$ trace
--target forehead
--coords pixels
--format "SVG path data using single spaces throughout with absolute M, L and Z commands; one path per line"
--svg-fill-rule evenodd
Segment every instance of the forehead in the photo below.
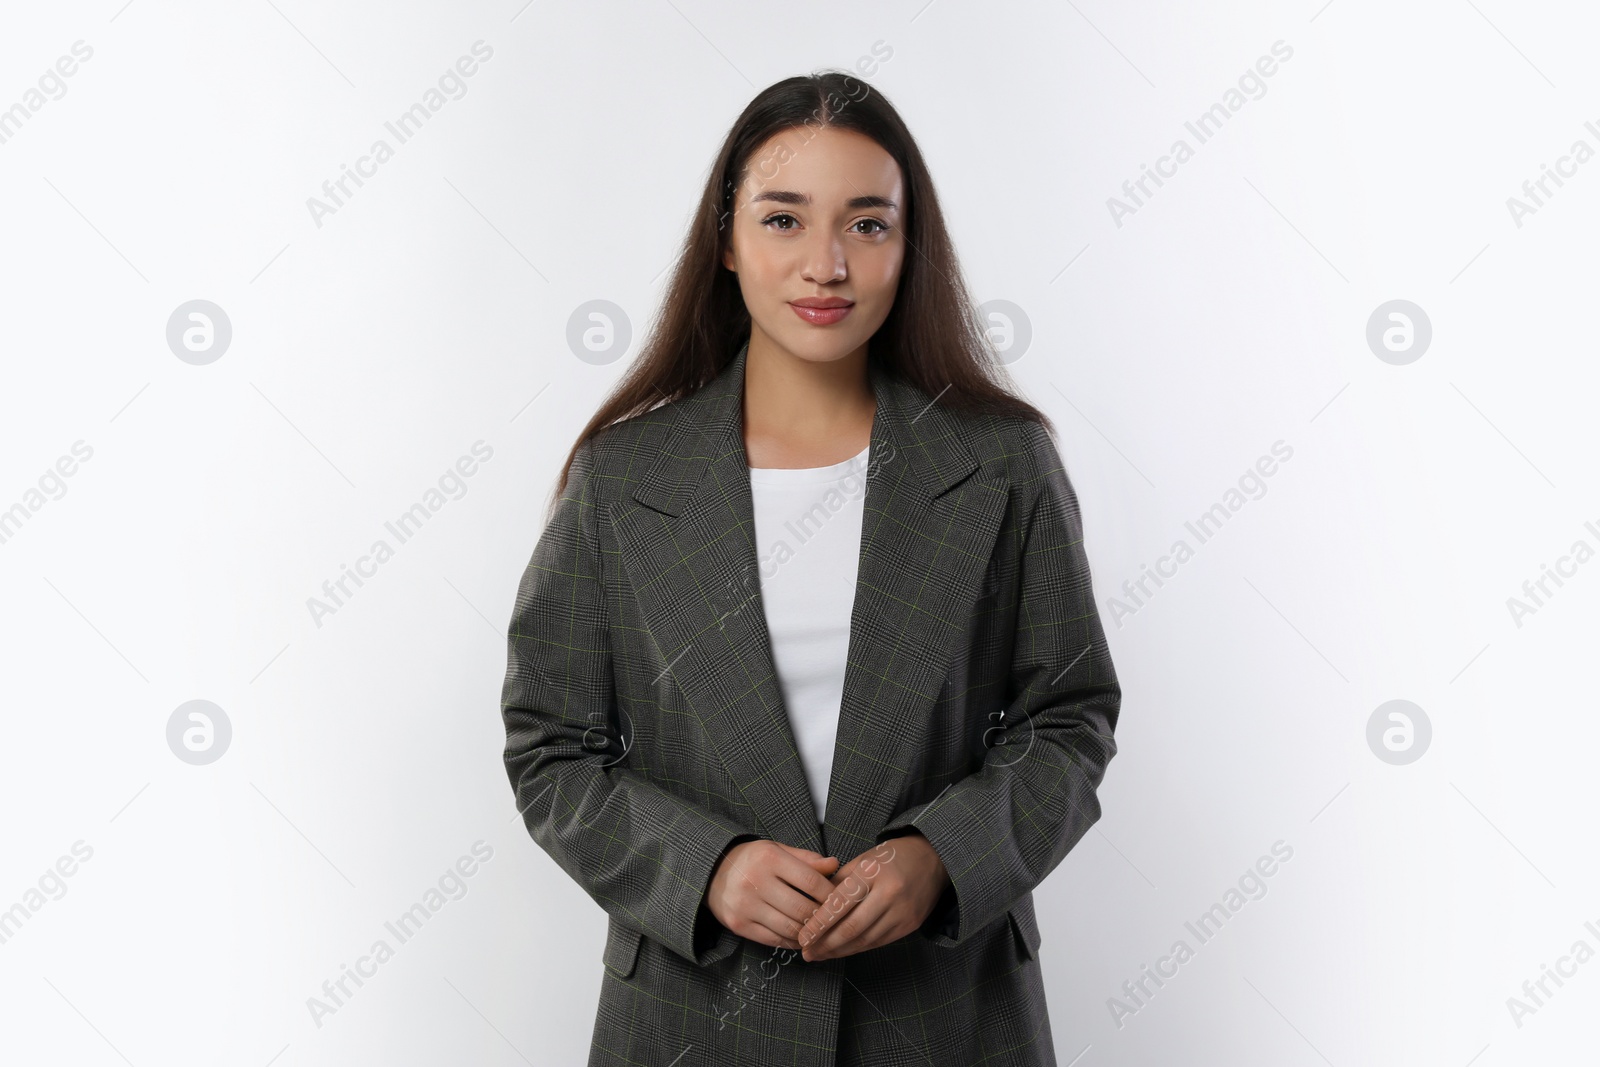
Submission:
M 799 127 L 779 131 L 762 144 L 749 158 L 737 192 L 743 201 L 768 190 L 783 190 L 808 195 L 816 206 L 828 207 L 862 195 L 877 195 L 903 203 L 901 170 L 891 155 L 873 139 L 855 131 L 832 128 Z

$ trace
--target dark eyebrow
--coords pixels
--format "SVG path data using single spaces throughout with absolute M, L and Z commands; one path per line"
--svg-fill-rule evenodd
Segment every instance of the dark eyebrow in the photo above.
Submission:
M 812 200 L 808 194 L 785 190 L 766 190 L 751 197 L 749 202 L 772 201 L 780 203 L 801 206 L 809 206 Z M 899 206 L 890 198 L 872 195 L 865 195 L 852 198 L 846 202 L 847 209 L 876 208 L 883 208 L 896 211 Z

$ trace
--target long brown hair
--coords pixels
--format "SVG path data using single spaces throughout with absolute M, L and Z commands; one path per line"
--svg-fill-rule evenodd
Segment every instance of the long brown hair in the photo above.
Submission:
M 869 343 L 868 362 L 914 385 L 947 409 L 1024 417 L 1055 431 L 1047 415 L 1010 391 L 1009 377 L 994 357 L 975 306 L 963 280 L 929 171 L 906 125 L 883 94 L 843 71 L 821 71 L 781 80 L 757 94 L 734 123 L 718 153 L 650 333 L 632 367 L 583 430 L 566 459 L 554 496 L 564 491 L 573 457 L 582 444 L 610 425 L 691 394 L 713 380 L 750 338 L 751 320 L 734 273 L 722 264 L 723 243 L 728 239 L 736 185 L 751 166 L 752 157 L 773 135 L 790 130 L 808 138 L 824 126 L 855 131 L 875 140 L 900 166 L 908 198 L 902 228 L 907 246 L 893 308 Z M 758 162 L 763 178 L 784 158 L 781 150 Z

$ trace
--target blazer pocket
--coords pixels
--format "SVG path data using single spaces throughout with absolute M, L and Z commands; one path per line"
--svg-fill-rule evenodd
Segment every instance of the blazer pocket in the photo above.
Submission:
M 1014 936 L 1014 940 L 1020 956 L 1024 959 L 1032 960 L 1037 958 L 1037 951 L 1041 941 L 1040 933 L 1032 915 L 1019 916 L 1019 908 L 1012 908 L 1007 913 Z
M 625 926 L 613 919 L 609 924 L 603 959 L 605 966 L 620 978 L 629 978 L 634 972 L 640 950 L 643 934 Z
M 719 962 L 731 955 L 740 948 L 744 939 L 723 927 L 718 923 L 718 937 L 714 945 L 703 954 L 703 965 L 708 967 L 712 964 Z

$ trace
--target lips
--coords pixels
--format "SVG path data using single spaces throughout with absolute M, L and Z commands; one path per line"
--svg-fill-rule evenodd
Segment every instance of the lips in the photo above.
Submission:
M 809 323 L 821 326 L 834 324 L 844 319 L 853 309 L 853 302 L 840 298 L 803 298 L 788 303 L 800 318 Z

